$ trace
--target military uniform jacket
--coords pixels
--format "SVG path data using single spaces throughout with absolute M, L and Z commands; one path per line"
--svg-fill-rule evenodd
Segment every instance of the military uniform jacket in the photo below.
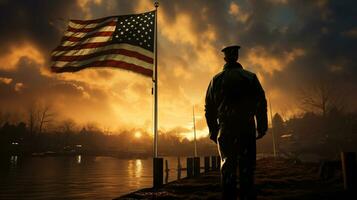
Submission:
M 205 102 L 205 114 L 207 123 L 209 130 L 210 138 L 216 142 L 219 130 L 222 125 L 227 125 L 234 128 L 236 130 L 243 130 L 240 132 L 255 133 L 256 129 L 260 133 L 264 134 L 267 130 L 267 104 L 264 91 L 257 77 L 254 73 L 244 70 L 240 63 L 227 63 L 224 67 L 223 71 L 217 74 L 211 81 L 207 90 Z M 254 119 L 256 119 L 256 125 Z

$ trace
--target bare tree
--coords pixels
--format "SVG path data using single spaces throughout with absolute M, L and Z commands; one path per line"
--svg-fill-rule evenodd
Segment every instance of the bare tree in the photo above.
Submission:
M 74 133 L 76 125 L 76 124 L 73 120 L 69 119 L 62 121 L 60 126 L 62 130 L 63 138 L 63 144 L 61 144 L 65 147 L 69 145 L 68 144 L 70 143 L 70 135 Z
M 37 105 L 34 103 L 32 103 L 28 109 L 28 125 L 30 134 L 32 135 L 36 133 L 38 118 Z
M 63 133 L 68 134 L 72 133 L 72 131 L 73 133 L 76 125 L 76 124 L 73 120 L 69 119 L 62 121 L 61 128 L 62 126 Z
M 45 105 L 40 109 L 38 110 L 39 122 L 39 134 L 41 134 L 44 127 L 50 123 L 51 123 L 53 119 L 54 113 L 51 109 L 51 106 L 47 105 Z
M 54 113 L 52 110 L 50 105 L 45 103 L 39 104 L 41 103 L 35 102 L 30 105 L 30 106 L 28 110 L 28 125 L 30 134 L 34 134 L 36 133 L 41 134 L 45 127 L 53 121 Z
M 301 108 L 306 111 L 308 111 L 317 112 L 322 114 L 322 116 L 326 116 L 327 112 L 331 110 L 329 109 L 335 108 L 341 110 L 342 110 L 343 106 L 342 99 L 343 101 L 342 96 L 339 91 L 335 90 L 329 83 L 325 82 L 320 82 L 319 84 L 315 84 L 310 88 L 302 89 L 300 93 L 300 98 Z

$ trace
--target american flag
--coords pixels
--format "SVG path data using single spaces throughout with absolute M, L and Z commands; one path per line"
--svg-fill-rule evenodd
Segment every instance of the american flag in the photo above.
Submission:
M 92 20 L 70 20 L 66 31 L 60 45 L 52 51 L 51 58 L 52 62 L 51 70 L 56 73 L 67 72 L 74 72 L 91 67 L 111 67 L 129 70 L 147 76 L 152 76 L 153 72 L 154 46 L 155 11 L 130 15 L 115 16 Z

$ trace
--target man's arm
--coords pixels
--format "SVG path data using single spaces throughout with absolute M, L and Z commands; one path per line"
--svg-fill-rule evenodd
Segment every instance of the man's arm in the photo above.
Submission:
M 205 104 L 205 114 L 206 120 L 209 130 L 209 135 L 210 139 L 214 141 L 216 144 L 219 128 L 219 126 L 217 120 L 217 109 L 215 105 L 214 99 L 213 88 L 213 80 L 212 80 L 209 85 L 206 93 Z
M 257 130 L 258 134 L 257 139 L 259 139 L 263 137 L 266 133 L 268 127 L 267 110 L 267 103 L 264 90 L 263 89 L 257 77 L 255 75 L 255 81 L 257 92 L 257 108 L 256 112 Z

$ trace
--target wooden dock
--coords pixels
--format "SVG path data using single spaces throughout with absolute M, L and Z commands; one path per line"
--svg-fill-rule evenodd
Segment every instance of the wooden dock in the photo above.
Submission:
M 269 158 L 264 158 L 257 161 L 256 180 L 256 184 L 258 200 L 265 200 L 272 199 L 277 200 L 294 199 L 298 200 L 307 199 L 324 199 L 328 200 L 337 199 L 349 199 L 343 189 L 343 184 L 341 171 L 332 169 L 333 175 L 327 180 L 322 180 L 319 175 L 319 163 L 299 163 L 289 160 Z M 121 200 L 146 199 L 217 199 L 221 199 L 220 175 L 219 171 L 212 171 L 202 174 L 198 177 L 186 178 L 166 184 L 156 191 L 151 188 L 144 189 L 116 198 Z

